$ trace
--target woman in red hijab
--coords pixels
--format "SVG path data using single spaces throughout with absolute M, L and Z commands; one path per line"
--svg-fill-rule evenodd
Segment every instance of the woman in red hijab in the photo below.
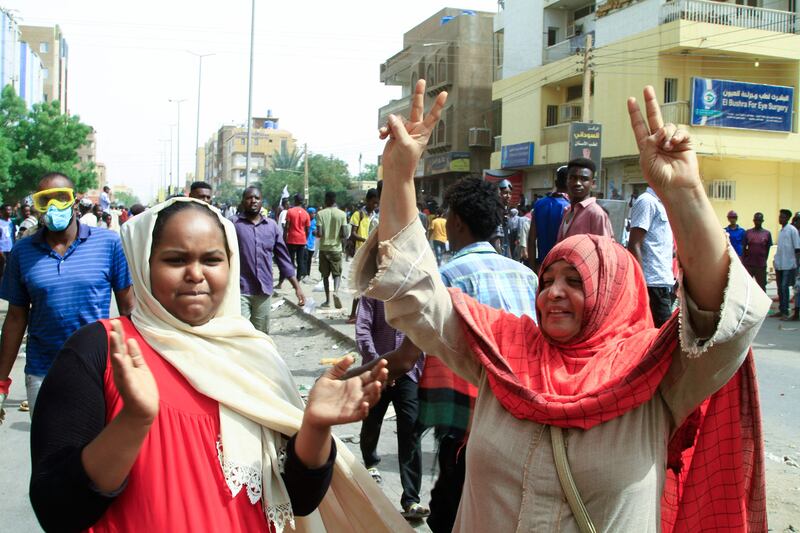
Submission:
M 357 255 L 358 285 L 368 296 L 386 301 L 387 320 L 428 354 L 433 354 L 479 389 L 466 454 L 467 475 L 454 531 L 744 531 L 766 531 L 763 454 L 757 391 L 749 346 L 769 308 L 770 301 L 749 277 L 728 244 L 703 189 L 696 156 L 686 132 L 663 122 L 653 88 L 645 88 L 646 121 L 633 97 L 627 103 L 644 177 L 664 202 L 675 236 L 682 269 L 681 308 L 661 329 L 654 329 L 642 272 L 629 253 L 608 238 L 585 235 L 568 238 L 551 251 L 541 269 L 536 306 L 540 324 L 481 305 L 459 292 L 449 293 L 439 279 L 434 258 L 416 221 L 413 174 L 447 97 L 441 93 L 427 116 L 423 116 L 424 80 L 416 87 L 409 121 L 392 116 L 380 136 L 389 139 L 384 150 L 384 199 L 379 230 Z M 404 354 L 388 356 L 390 374 L 403 370 Z

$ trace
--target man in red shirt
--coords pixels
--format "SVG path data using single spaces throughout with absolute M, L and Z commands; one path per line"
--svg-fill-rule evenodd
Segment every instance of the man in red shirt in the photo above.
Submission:
M 564 213 L 557 237 L 557 243 L 572 235 L 591 234 L 606 236 L 613 238 L 614 234 L 608 215 L 591 195 L 591 191 L 595 184 L 594 176 L 596 169 L 594 162 L 586 158 L 577 158 L 570 161 L 567 166 L 567 187 L 571 204 Z
M 294 206 L 288 210 L 286 217 L 286 223 L 284 229 L 284 238 L 287 244 L 292 262 L 297 270 L 297 277 L 299 281 L 309 274 L 306 270 L 306 245 L 310 229 L 310 217 L 303 206 L 304 197 L 299 193 L 294 195 Z

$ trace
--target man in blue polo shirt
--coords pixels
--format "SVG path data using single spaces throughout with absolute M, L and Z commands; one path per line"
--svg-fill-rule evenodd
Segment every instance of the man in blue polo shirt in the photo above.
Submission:
M 34 208 L 43 214 L 44 228 L 15 246 L 10 255 L 0 290 L 0 297 L 10 303 L 0 339 L 0 409 L 10 384 L 9 377 L 27 326 L 28 334 L 25 371 L 28 405 L 32 412 L 42 382 L 61 347 L 71 334 L 82 326 L 109 317 L 111 291 L 114 290 L 120 314 L 129 315 L 133 305 L 132 282 L 119 237 L 113 231 L 81 225 L 74 213 L 74 185 L 68 178 L 59 174 L 48 174 L 40 180 L 37 193 L 33 195 Z

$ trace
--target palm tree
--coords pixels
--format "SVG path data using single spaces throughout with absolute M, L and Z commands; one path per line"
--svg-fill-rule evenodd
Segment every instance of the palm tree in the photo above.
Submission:
M 276 152 L 272 158 L 271 163 L 271 171 L 286 170 L 294 171 L 298 170 L 301 162 L 301 155 L 296 148 L 291 152 Z

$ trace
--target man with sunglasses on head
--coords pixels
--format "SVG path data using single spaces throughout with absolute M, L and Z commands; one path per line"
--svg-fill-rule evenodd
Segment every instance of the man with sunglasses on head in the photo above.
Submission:
M 33 208 L 43 215 L 43 229 L 17 243 L 10 255 L 0 290 L 0 297 L 10 303 L 0 339 L 0 409 L 12 382 L 9 377 L 27 327 L 28 331 L 25 374 L 29 410 L 33 411 L 39 389 L 60 348 L 73 332 L 85 325 L 109 317 L 111 292 L 114 291 L 120 315 L 130 315 L 133 305 L 132 282 L 119 237 L 116 233 L 80 223 L 75 213 L 74 185 L 70 179 L 55 172 L 42 177 L 33 197 Z

